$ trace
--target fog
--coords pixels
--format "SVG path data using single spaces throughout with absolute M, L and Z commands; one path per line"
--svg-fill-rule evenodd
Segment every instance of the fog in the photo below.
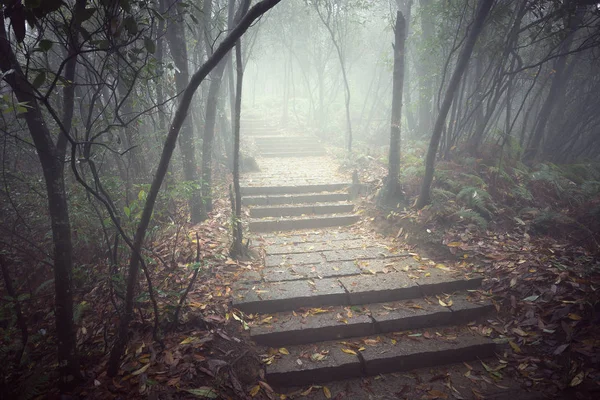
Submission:
M 231 283 L 260 260 L 252 243 L 251 212 L 241 193 L 251 179 L 289 178 L 297 171 L 338 187 L 322 196 L 341 201 L 347 223 L 385 221 L 394 241 L 409 237 L 399 223 L 409 220 L 428 241 L 451 247 L 450 254 L 480 246 L 479 235 L 495 245 L 514 234 L 523 242 L 541 234 L 544 249 L 575 249 L 570 260 L 596 260 L 600 235 L 600 3 L 592 0 L 395 0 L 13 0 L 0 2 L 0 262 L 5 302 L 0 305 L 0 354 L 12 360 L 0 367 L 0 397 L 15 398 L 32 385 L 31 399 L 57 386 L 62 394 L 78 387 L 86 393 L 115 386 L 95 378 L 125 376 L 141 386 L 126 390 L 141 395 L 154 383 L 145 373 L 160 347 L 163 372 L 189 363 L 188 377 L 197 374 L 193 362 L 203 362 L 205 357 L 175 347 L 193 342 L 199 349 L 218 335 L 214 325 L 237 321 L 245 331 L 248 324 L 231 307 Z M 147 365 L 131 365 L 133 355 L 148 351 Z M 560 259 L 561 277 L 543 282 L 555 290 L 565 279 Z M 223 364 L 217 362 L 201 371 L 215 377 Z M 240 388 L 237 379 L 231 378 L 229 395 Z M 285 155 L 268 152 L 279 145 Z M 196 341 L 197 329 L 207 336 Z M 363 207 L 357 212 L 350 197 Z

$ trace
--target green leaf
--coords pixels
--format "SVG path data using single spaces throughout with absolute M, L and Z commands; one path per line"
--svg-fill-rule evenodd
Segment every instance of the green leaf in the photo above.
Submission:
M 87 8 L 81 12 L 81 17 L 80 17 L 82 22 L 87 20 L 90 19 L 97 10 L 97 8 Z
M 33 82 L 32 84 L 34 88 L 38 89 L 39 88 L 45 83 L 46 79 L 46 73 L 45 71 L 41 71 L 36 77 Z
M 218 397 L 218 395 L 216 391 L 212 388 L 204 386 L 196 389 L 187 389 L 186 391 L 189 393 L 198 397 L 204 398 L 208 398 L 213 399 Z
M 52 41 L 47 39 L 44 39 L 39 42 L 39 49 L 44 52 L 45 52 L 49 51 L 52 47 L 53 46 L 53 42 Z
M 156 45 L 154 41 L 150 38 L 149 37 L 145 37 L 144 40 L 144 45 L 149 54 L 154 54 L 156 51 Z
M 131 211 L 129 207 L 125 206 L 123 210 L 124 210 L 125 215 L 128 217 L 130 217 Z
M 130 35 L 136 35 L 138 32 L 138 26 L 136 21 L 134 17 L 130 16 L 129 16 L 125 18 L 124 22 L 124 26 L 127 31 Z

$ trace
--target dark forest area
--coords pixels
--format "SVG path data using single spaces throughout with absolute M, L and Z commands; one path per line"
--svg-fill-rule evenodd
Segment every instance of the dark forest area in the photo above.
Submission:
M 270 384 L 264 368 L 291 353 L 278 345 L 263 353 L 249 338 L 253 328 L 272 324 L 272 317 L 242 311 L 233 304 L 241 298 L 235 288 L 255 274 L 266 277 L 264 243 L 287 236 L 282 231 L 265 240 L 254 228 L 247 189 L 269 165 L 260 133 L 294 134 L 314 144 L 309 151 L 324 158 L 321 164 L 271 157 L 278 170 L 269 179 L 331 170 L 346 183 L 354 202 L 352 231 L 366 240 L 375 236 L 436 268 L 475 271 L 484 277 L 478 294 L 492 303 L 496 316 L 469 324 L 470 330 L 500 346 L 494 365 L 483 361 L 482 377 L 467 382 L 503 389 L 507 378 L 519 389 L 509 397 L 520 398 L 597 398 L 600 388 L 600 2 L 587 0 L 0 0 L 0 265 L 2 273 L 0 308 L 0 399 L 175 398 L 371 398 L 484 399 L 478 388 L 459 393 L 448 374 L 437 378 L 445 387 L 423 389 L 421 380 L 389 393 L 377 389 L 364 396 L 332 385 L 307 385 L 287 394 Z M 328 356 L 323 352 L 307 356 L 316 362 Z M 453 302 L 438 295 L 439 304 L 450 308 Z M 322 309 L 314 306 L 305 315 L 318 315 Z M 352 306 L 342 321 L 359 312 Z M 364 349 L 345 346 L 355 355 Z

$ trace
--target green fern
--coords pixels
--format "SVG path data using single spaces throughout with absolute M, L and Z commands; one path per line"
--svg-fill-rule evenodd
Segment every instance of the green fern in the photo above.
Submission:
M 512 190 L 513 196 L 518 199 L 528 202 L 533 200 L 533 196 L 531 192 L 525 186 L 521 185 L 517 185 L 512 188 Z
M 464 182 L 470 186 L 477 186 L 483 188 L 487 186 L 486 182 L 480 177 L 476 175 L 464 173 L 459 174 L 460 180 Z
M 488 208 L 488 204 L 492 203 L 491 197 L 485 190 L 469 186 L 462 189 L 456 196 L 457 200 L 462 202 L 475 211 L 479 213 L 481 217 L 492 218 L 492 212 Z
M 439 188 L 433 188 L 431 192 L 432 203 L 433 202 L 446 202 L 450 200 L 453 200 L 456 196 L 457 195 L 453 192 L 449 191 Z
M 600 195 L 600 181 L 585 181 L 581 186 L 581 190 L 584 196 L 589 199 L 598 195 Z
M 480 229 L 485 230 L 487 227 L 487 221 L 477 212 L 473 210 L 469 209 L 462 208 L 452 215 L 460 220 L 477 225 Z

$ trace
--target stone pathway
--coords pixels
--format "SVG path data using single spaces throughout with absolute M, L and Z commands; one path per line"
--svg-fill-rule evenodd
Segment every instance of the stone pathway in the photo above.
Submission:
M 493 311 L 492 304 L 477 293 L 483 277 L 451 269 L 390 245 L 383 239 L 377 240 L 363 235 L 351 225 L 359 220 L 348 194 L 349 182 L 336 172 L 337 167 L 315 138 L 285 136 L 274 127 L 256 120 L 242 122 L 248 136 L 253 132 L 260 153 L 257 161 L 262 171 L 243 175 L 243 200 L 251 217 L 248 224 L 258 248 L 264 258 L 261 273 L 249 275 L 235 288 L 234 307 L 244 312 L 250 324 L 250 335 L 259 346 L 263 346 L 267 381 L 272 385 L 297 386 L 429 367 L 493 356 L 496 349 L 494 343 L 480 335 L 469 323 Z

